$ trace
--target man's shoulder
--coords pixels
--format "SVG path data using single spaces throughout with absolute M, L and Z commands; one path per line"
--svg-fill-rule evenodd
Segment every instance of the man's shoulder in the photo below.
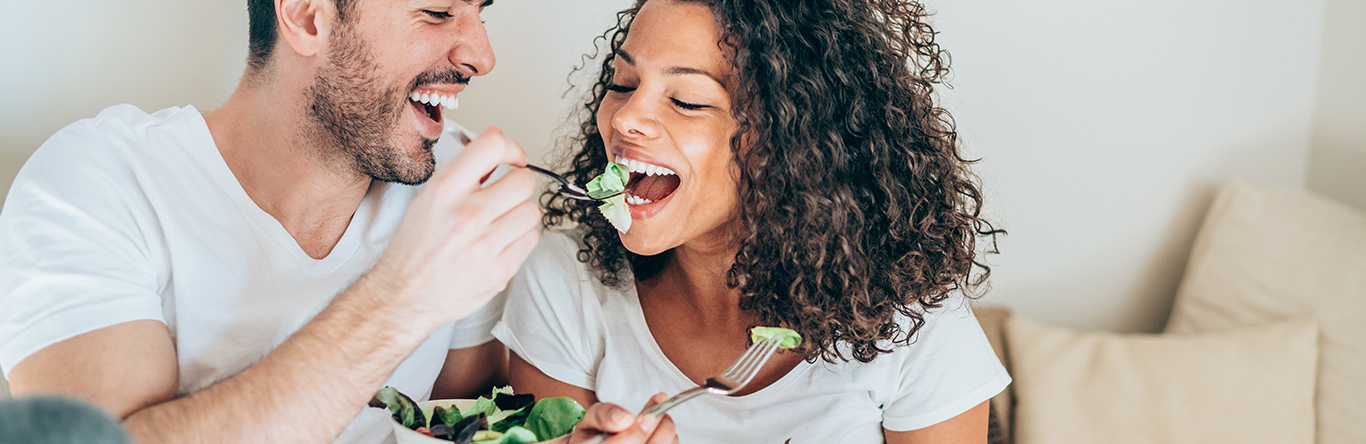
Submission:
M 202 125 L 203 120 L 193 108 L 171 108 L 149 114 L 131 105 L 118 105 L 104 110 L 94 117 L 76 122 L 57 132 L 29 157 L 14 179 L 5 202 L 6 213 L 46 214 L 55 207 L 72 207 L 88 213 L 106 216 L 127 213 L 134 207 L 139 214 L 150 212 L 152 206 L 147 197 L 148 187 L 175 187 L 179 185 L 148 182 L 182 172 L 191 158 L 184 148 L 187 143 L 202 143 L 208 128 L 195 129 L 195 118 Z
M 80 120 L 61 129 L 51 137 L 34 153 L 29 162 L 40 165 L 50 163 L 56 164 L 110 162 L 122 159 L 126 162 L 169 141 L 192 142 L 201 142 L 207 131 L 202 119 L 193 107 L 176 107 L 164 109 L 150 114 L 130 104 L 121 104 L 104 109 L 94 117 Z

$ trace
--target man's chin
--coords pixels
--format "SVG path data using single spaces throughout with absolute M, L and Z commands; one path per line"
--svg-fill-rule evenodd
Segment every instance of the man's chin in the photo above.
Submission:
M 376 180 L 413 186 L 420 185 L 429 180 L 434 173 L 436 165 L 435 157 L 432 149 L 437 140 L 424 140 L 415 152 L 407 156 L 397 156 L 379 165 L 368 165 L 363 172 Z

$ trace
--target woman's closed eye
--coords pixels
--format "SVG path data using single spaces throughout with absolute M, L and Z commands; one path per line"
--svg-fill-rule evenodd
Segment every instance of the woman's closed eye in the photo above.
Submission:
M 606 89 L 611 92 L 624 93 L 634 92 L 637 88 L 613 83 L 609 83 L 606 85 Z
M 681 101 L 677 99 L 671 99 L 673 103 L 681 108 L 689 110 L 699 110 L 707 107 L 707 105 L 695 104 L 690 103 Z

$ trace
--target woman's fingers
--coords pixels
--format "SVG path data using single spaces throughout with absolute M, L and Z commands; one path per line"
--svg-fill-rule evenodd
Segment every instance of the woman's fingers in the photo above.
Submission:
M 678 442 L 675 424 L 670 416 L 666 415 L 658 419 L 658 423 L 653 430 L 647 443 L 650 444 L 672 444 Z
M 671 444 L 677 442 L 674 423 L 667 415 L 662 417 L 646 414 L 637 416 L 618 406 L 607 403 L 597 403 L 588 408 L 583 419 L 576 427 L 570 442 L 580 442 L 603 433 L 613 434 L 605 443 L 610 444 L 644 443 L 649 444 Z M 660 393 L 647 400 L 647 407 L 655 405 L 667 399 L 667 395 Z
M 614 404 L 606 403 L 597 403 L 588 408 L 583 419 L 578 426 L 578 430 L 584 430 L 594 432 L 587 436 L 593 436 L 601 432 L 618 433 L 628 429 L 635 423 L 635 416 L 625 409 Z
M 671 444 L 677 441 L 674 422 L 668 415 L 657 417 L 653 415 L 642 415 L 636 420 L 641 430 L 649 435 L 647 444 Z M 652 396 L 646 403 L 645 409 L 648 409 L 668 399 L 667 393 L 660 392 Z

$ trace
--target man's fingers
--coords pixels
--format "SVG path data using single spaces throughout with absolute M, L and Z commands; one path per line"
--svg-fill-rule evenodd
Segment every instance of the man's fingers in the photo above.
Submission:
M 467 144 L 464 149 L 442 169 L 433 180 L 437 185 L 443 187 L 458 186 L 473 189 L 479 186 L 479 179 L 490 173 L 500 164 L 507 164 L 524 167 L 527 163 L 527 154 L 516 142 L 505 136 L 497 127 L 490 127 L 485 134 Z
M 470 208 L 481 208 L 477 213 L 487 217 L 482 223 L 490 223 L 501 218 L 518 206 L 529 202 L 535 186 L 535 179 L 531 172 L 525 169 L 517 169 L 509 173 L 487 187 L 471 193 L 460 206 Z
M 532 229 L 524 233 L 505 248 L 502 254 L 502 259 L 512 264 L 514 269 L 519 268 L 523 264 L 540 241 L 540 231 Z
M 508 259 L 514 259 L 519 251 L 511 251 L 512 255 L 508 254 L 511 248 L 528 233 L 534 233 L 539 222 L 541 213 L 539 207 L 529 201 L 524 201 L 493 221 L 484 236 L 488 240 L 492 242 L 497 247 L 501 257 Z

